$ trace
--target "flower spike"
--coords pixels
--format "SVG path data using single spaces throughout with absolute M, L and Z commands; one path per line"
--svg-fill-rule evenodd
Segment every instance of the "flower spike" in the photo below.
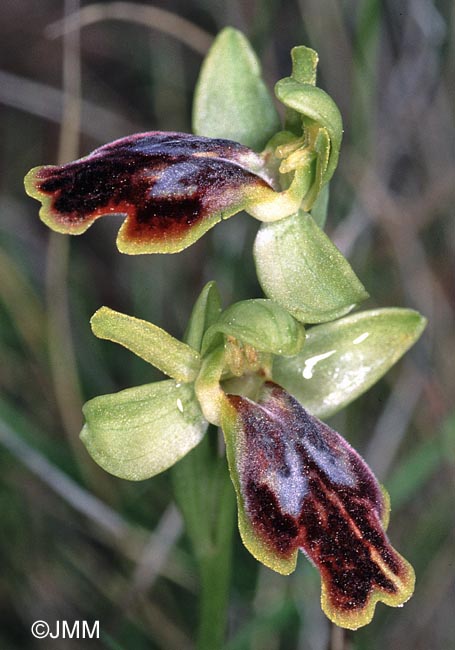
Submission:
M 128 216 L 120 229 L 117 243 L 120 251 L 131 254 L 178 252 L 191 244 L 222 219 L 227 218 L 256 202 L 275 195 L 268 178 L 265 174 L 261 157 L 246 147 L 235 142 L 180 133 L 149 132 L 130 136 L 100 147 L 84 158 L 61 166 L 43 166 L 32 169 L 26 176 L 25 185 L 28 194 L 42 202 L 41 219 L 52 229 L 63 233 L 80 234 L 86 231 L 95 220 L 105 215 L 119 213 Z
M 238 395 L 228 395 L 223 408 L 222 424 L 226 439 L 229 463 L 239 503 L 239 527 L 244 543 L 256 558 L 279 573 L 288 574 L 294 570 L 298 548 L 303 551 L 320 572 L 322 581 L 322 607 L 328 617 L 339 626 L 354 629 L 371 622 L 376 602 L 381 601 L 392 606 L 402 605 L 411 596 L 414 584 L 413 569 L 391 546 L 385 533 L 389 511 L 388 498 L 364 461 L 341 436 L 309 413 L 281 387 L 271 382 L 265 382 L 259 403 Z

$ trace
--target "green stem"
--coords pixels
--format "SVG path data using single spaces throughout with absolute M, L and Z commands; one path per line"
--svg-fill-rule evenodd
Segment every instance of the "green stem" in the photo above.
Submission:
M 229 588 L 231 575 L 232 553 L 232 542 L 235 519 L 235 499 L 233 487 L 225 463 L 219 478 L 219 492 L 218 507 L 212 515 L 214 519 L 214 542 L 212 548 L 207 550 L 199 559 L 201 579 L 201 593 L 197 650 L 213 650 L 222 647 L 226 627 L 229 598 Z
M 235 495 L 227 467 L 226 459 L 219 455 L 216 429 L 211 427 L 201 444 L 177 464 L 172 471 L 175 495 L 185 521 L 187 533 L 191 540 L 199 569 L 201 583 L 198 634 L 196 646 L 197 650 L 216 650 L 222 647 L 226 626 L 232 553 L 232 541 L 235 522 Z

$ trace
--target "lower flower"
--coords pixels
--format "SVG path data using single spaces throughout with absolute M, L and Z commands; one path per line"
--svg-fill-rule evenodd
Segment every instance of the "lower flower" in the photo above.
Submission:
M 281 387 L 271 382 L 265 382 L 258 402 L 236 395 L 227 395 L 222 408 L 222 426 L 226 439 L 228 458 L 238 500 L 240 533 L 247 548 L 260 562 L 285 575 L 294 570 L 299 548 L 320 571 L 322 582 L 322 607 L 327 616 L 339 626 L 355 629 L 371 621 L 376 603 L 380 601 L 392 606 L 399 606 L 410 598 L 414 585 L 414 572 L 404 558 L 393 549 L 385 533 L 390 508 L 388 498 L 367 465 L 352 447 L 337 433 L 309 413 Z
M 293 572 L 300 549 L 318 569 L 322 579 L 322 606 L 330 621 L 352 630 L 371 622 L 377 601 L 398 607 L 411 596 L 414 585 L 413 569 L 392 547 L 385 533 L 390 509 L 388 497 L 364 461 L 341 436 L 304 408 L 323 416 L 347 404 L 382 375 L 421 334 L 426 321 L 410 310 L 378 310 L 356 314 L 327 325 L 313 327 L 305 337 L 304 327 L 272 300 L 257 299 L 239 302 L 222 311 L 215 284 L 207 284 L 194 306 L 184 344 L 154 325 L 103 307 L 90 320 L 95 335 L 120 344 L 169 375 L 171 379 L 91 399 L 84 407 L 85 424 L 81 436 L 92 458 L 111 474 L 131 480 L 147 479 L 171 467 L 203 439 L 209 422 L 223 428 L 231 477 L 237 494 L 239 529 L 245 546 L 262 563 L 283 575 Z M 271 380 L 285 383 L 286 389 Z

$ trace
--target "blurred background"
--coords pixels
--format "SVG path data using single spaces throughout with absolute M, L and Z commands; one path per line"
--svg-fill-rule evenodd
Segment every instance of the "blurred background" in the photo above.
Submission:
M 302 555 L 295 575 L 284 578 L 258 565 L 236 539 L 226 650 L 449 650 L 455 647 L 454 494 L 455 439 L 454 220 L 455 178 L 454 105 L 454 5 L 448 0 L 185 0 L 151 3 L 2 0 L 0 11 L 0 523 L 0 648 L 28 650 L 41 647 L 188 650 L 194 647 L 199 576 L 175 505 L 168 474 L 135 484 L 113 478 L 95 466 L 79 441 L 82 403 L 93 396 L 155 380 L 160 374 L 125 350 L 91 336 L 89 318 L 101 304 L 150 320 L 181 338 L 193 301 L 206 281 L 217 280 L 225 303 L 262 295 L 255 277 L 251 249 L 258 223 L 242 215 L 226 221 L 178 256 L 121 256 L 114 245 L 119 218 L 101 220 L 83 236 L 70 239 L 49 232 L 38 218 L 38 204 L 24 194 L 22 177 L 32 166 L 75 158 L 114 138 L 145 130 L 190 131 L 192 95 L 202 59 L 214 35 L 227 24 L 245 31 L 260 56 L 268 86 L 290 72 L 289 48 L 306 43 L 320 52 L 319 83 L 339 104 L 346 128 L 340 163 L 332 183 L 327 231 L 358 273 L 372 297 L 362 307 L 402 306 L 418 309 L 430 322 L 420 342 L 381 382 L 330 422 L 361 451 L 392 496 L 392 514 L 389 532 L 394 545 L 413 563 L 417 574 L 416 594 L 402 610 L 378 606 L 373 624 L 357 632 L 341 633 L 332 629 L 319 608 L 319 576 Z M 100 640 L 37 641 L 29 628 L 35 619 L 100 621 Z

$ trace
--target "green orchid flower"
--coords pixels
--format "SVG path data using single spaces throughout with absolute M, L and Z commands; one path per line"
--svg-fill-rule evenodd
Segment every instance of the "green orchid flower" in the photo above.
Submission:
M 392 547 L 385 533 L 390 509 L 388 497 L 364 461 L 342 437 L 317 418 L 345 406 L 375 382 L 419 337 L 426 322 L 414 311 L 403 309 L 383 309 L 354 314 L 329 324 L 314 326 L 306 335 L 303 325 L 270 299 L 245 300 L 222 310 L 215 283 L 209 283 L 203 290 L 194 307 L 184 342 L 180 342 L 153 324 L 102 307 L 90 320 L 96 336 L 119 343 L 169 375 L 170 379 L 95 398 L 86 403 L 83 410 L 86 422 L 80 435 L 92 458 L 107 471 L 126 480 L 147 479 L 173 466 L 202 440 L 210 423 L 223 428 L 229 469 L 237 498 L 239 531 L 246 548 L 262 563 L 283 575 L 294 571 L 299 549 L 320 571 L 322 583 L 321 606 L 328 617 L 339 626 L 355 629 L 371 621 L 377 601 L 398 607 L 412 595 L 414 580 L 412 568 Z

